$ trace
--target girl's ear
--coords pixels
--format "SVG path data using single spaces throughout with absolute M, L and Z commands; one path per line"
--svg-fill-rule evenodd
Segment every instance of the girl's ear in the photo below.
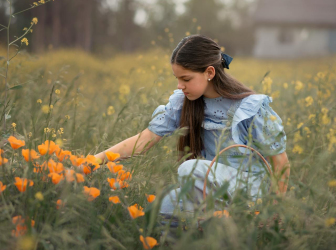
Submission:
M 209 79 L 212 79 L 215 75 L 215 68 L 212 66 L 208 66 L 208 67 L 205 72 L 206 73 L 206 77 Z

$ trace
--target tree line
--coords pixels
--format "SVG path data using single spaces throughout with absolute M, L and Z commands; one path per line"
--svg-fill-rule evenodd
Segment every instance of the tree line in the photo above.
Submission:
M 257 1 L 237 0 L 231 2 L 216 0 L 188 0 L 185 4 L 185 10 L 182 14 L 176 13 L 176 3 L 171 0 L 158 0 L 153 4 L 149 4 L 141 0 L 119 0 L 113 9 L 107 6 L 107 0 L 55 0 L 22 13 L 12 19 L 12 34 L 19 34 L 31 21 L 32 17 L 37 17 L 39 21 L 32 33 L 26 36 L 31 43 L 27 49 L 32 52 L 39 53 L 50 49 L 67 48 L 79 48 L 85 51 L 108 56 L 118 52 L 131 52 L 141 49 L 147 49 L 152 46 L 173 47 L 186 35 L 198 33 L 206 35 L 216 40 L 232 54 L 249 54 L 252 48 L 254 40 L 254 29 L 250 11 Z M 12 0 L 12 7 L 17 11 L 25 9 L 33 5 L 36 0 Z M 8 19 L 8 2 L 3 0 L 0 4 L 0 24 L 7 25 Z M 141 24 L 135 22 L 135 14 L 140 10 L 146 14 L 146 21 Z M 0 45 L 4 45 L 6 34 L 2 31 L 0 35 Z

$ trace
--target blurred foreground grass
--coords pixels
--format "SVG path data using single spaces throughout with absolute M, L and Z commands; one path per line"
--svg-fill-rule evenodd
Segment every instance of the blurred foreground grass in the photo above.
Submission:
M 1 194 L 0 233 L 0 245 L 8 249 L 71 249 L 139 249 L 143 247 L 139 235 L 150 236 L 157 239 L 159 249 L 248 249 L 264 248 L 281 249 L 326 249 L 336 246 L 336 206 L 335 202 L 336 184 L 336 120 L 335 116 L 336 56 L 311 60 L 258 60 L 250 58 L 234 58 L 231 69 L 227 72 L 258 92 L 273 96 L 272 107 L 282 118 L 287 136 L 287 152 L 292 166 L 288 192 L 284 199 L 273 205 L 274 194 L 267 195 L 256 204 L 252 204 L 240 194 L 228 208 L 230 218 L 214 219 L 210 210 L 200 229 L 196 218 L 182 218 L 174 240 L 166 234 L 170 228 L 161 225 L 157 213 L 162 197 L 176 182 L 176 170 L 178 166 L 175 155 L 176 135 L 162 140 L 145 155 L 122 161 L 125 171 L 133 172 L 132 179 L 127 181 L 128 187 L 112 191 L 107 179 L 117 177 L 105 165 L 87 174 L 84 182 L 68 182 L 66 178 L 55 185 L 45 172 L 36 173 L 33 163 L 23 160 L 21 149 L 36 149 L 47 140 L 55 141 L 58 146 L 78 156 L 97 153 L 145 129 L 155 108 L 160 104 L 166 104 L 169 96 L 177 85 L 171 71 L 169 60 L 170 52 L 154 48 L 151 52 L 132 54 L 121 54 L 109 60 L 101 60 L 80 51 L 69 50 L 51 51 L 39 56 L 22 53 L 11 62 L 9 76 L 9 86 L 23 84 L 22 88 L 10 90 L 9 110 L 6 131 L 1 126 L 1 146 L 4 150 L 2 156 L 9 161 L 0 167 L 0 180 L 6 187 Z M 20 192 L 14 184 L 16 177 L 24 177 L 34 181 L 34 186 L 28 186 L 25 192 Z M 26 231 L 21 227 L 22 236 L 16 237 L 11 230 L 19 230 L 12 220 L 16 215 L 25 218 Z M 131 218 L 127 208 L 136 203 L 143 207 L 145 215 L 135 219 Z M 90 202 L 83 193 L 83 185 L 100 189 L 100 195 Z M 14 150 L 6 140 L 11 135 L 26 142 L 24 147 Z M 45 154 L 33 162 L 40 165 L 52 158 L 57 162 L 61 160 L 54 154 Z M 114 204 L 108 200 L 110 196 L 118 196 L 122 204 Z M 74 166 L 74 162 L 67 159 L 62 162 L 65 169 Z M 152 204 L 147 201 L 146 194 L 156 194 L 156 199 Z M 1 96 L 1 109 L 3 105 L 3 90 Z M 58 199 L 62 201 L 63 205 L 57 204 Z M 0 66 L 6 66 L 3 59 Z M 30 220 L 36 223 L 31 227 Z

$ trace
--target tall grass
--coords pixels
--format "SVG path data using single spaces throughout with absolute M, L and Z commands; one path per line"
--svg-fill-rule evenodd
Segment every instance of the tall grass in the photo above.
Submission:
M 165 104 L 176 85 L 169 64 L 169 52 L 154 47 L 151 52 L 128 55 L 121 54 L 108 60 L 100 59 L 80 51 L 68 50 L 50 51 L 41 55 L 31 55 L 23 51 L 12 61 L 8 70 L 7 102 L 5 105 L 5 92 L 1 91 L 1 109 L 6 105 L 7 125 L 1 132 L 2 159 L 9 159 L 0 166 L 0 181 L 7 187 L 0 193 L 0 245 L 5 249 L 140 249 L 144 246 L 139 239 L 140 235 L 154 237 L 158 242 L 156 249 L 330 249 L 336 245 L 335 207 L 336 177 L 336 127 L 334 94 L 336 85 L 335 56 L 310 60 L 258 60 L 251 58 L 235 58 L 229 73 L 257 91 L 271 95 L 275 101 L 270 105 L 282 118 L 287 136 L 287 152 L 292 167 L 287 195 L 281 199 L 272 193 L 264 195 L 261 200 L 253 204 L 246 198 L 243 189 L 226 208 L 231 217 L 213 217 L 213 209 L 191 215 L 177 212 L 179 226 L 174 228 L 164 225 L 158 211 L 163 196 L 170 190 L 178 186 L 176 170 L 179 164 L 176 160 L 175 146 L 178 134 L 163 139 L 146 154 L 121 161 L 125 169 L 133 173 L 128 188 L 112 190 L 106 179 L 116 177 L 105 165 L 85 176 L 85 181 L 81 183 L 62 181 L 55 185 L 47 175 L 48 171 L 40 173 L 34 173 L 34 163 L 23 160 L 21 148 L 37 149 L 46 140 L 53 140 L 62 148 L 77 156 L 97 153 L 145 129 L 155 108 L 160 104 Z M 12 220 L 16 215 L 24 218 L 27 229 L 21 237 L 11 233 L 16 227 Z M 21 193 L 14 184 L 15 177 L 26 177 L 35 183 Z M 83 185 L 100 189 L 100 195 L 90 202 L 83 193 Z M 146 215 L 133 219 L 127 208 L 135 203 L 143 207 Z M 7 141 L 10 135 L 25 141 L 25 146 L 14 150 Z M 58 162 L 57 156 L 45 154 L 33 162 L 41 164 L 52 159 Z M 119 196 L 121 204 L 114 204 L 109 201 L 109 196 Z M 76 168 L 68 158 L 62 162 L 65 168 Z M 147 201 L 146 194 L 156 194 L 156 199 L 152 204 Z M 186 192 L 192 186 L 192 182 L 187 182 L 182 189 Z M 57 200 L 62 200 L 64 206 L 57 207 Z M 211 195 L 207 201 L 210 208 L 213 201 Z M 1 60 L 1 67 L 6 67 L 6 60 Z M 6 49 L 0 49 L 1 55 L 7 54 Z M 226 198 L 222 189 L 218 196 Z M 22 84 L 22 88 L 8 88 Z M 32 227 L 30 219 L 36 221 Z M 0 88 L 5 89 L 3 80 Z

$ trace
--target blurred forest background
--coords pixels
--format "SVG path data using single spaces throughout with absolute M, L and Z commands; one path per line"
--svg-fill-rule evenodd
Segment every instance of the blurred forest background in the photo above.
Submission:
M 18 18 L 12 18 L 11 34 L 19 34 L 22 30 L 33 17 L 38 17 L 39 23 L 32 33 L 27 36 L 32 45 L 26 48 L 29 52 L 39 53 L 58 48 L 79 48 L 95 54 L 108 57 L 120 52 L 125 53 L 148 49 L 154 44 L 161 47 L 172 48 L 187 34 L 201 33 L 215 39 L 233 55 L 249 55 L 253 47 L 254 29 L 251 14 L 259 0 L 135 0 L 56 0 L 51 4 L 46 4 L 20 14 Z M 8 3 L 4 0 L 0 0 L 0 24 L 8 24 Z M 33 5 L 34 0 L 13 0 L 14 12 L 26 9 L 29 5 Z M 6 33 L 0 32 L 0 41 L 5 41 Z

